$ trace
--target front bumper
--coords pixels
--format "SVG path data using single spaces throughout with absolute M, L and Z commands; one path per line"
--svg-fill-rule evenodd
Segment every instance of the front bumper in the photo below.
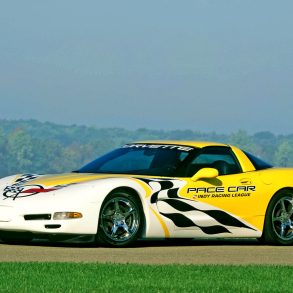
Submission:
M 69 244 L 76 243 L 84 243 L 95 242 L 95 235 L 89 234 L 90 235 L 84 234 L 70 234 L 68 233 L 64 234 L 60 233 L 56 234 L 46 233 L 19 232 L 12 231 L 0 230 L 0 242 L 1 240 L 5 243 L 26 243 L 29 241 L 34 240 L 41 243 L 45 241 L 56 242 L 71 243 Z
M 20 232 L 38 234 L 87 234 L 85 235 L 96 234 L 98 225 L 98 221 L 99 211 L 97 205 L 93 204 L 67 204 L 59 204 L 52 207 L 43 204 L 37 205 L 36 204 L 32 207 L 14 206 L 4 205 L 0 205 L 0 231 L 15 232 Z M 55 212 L 78 212 L 82 213 L 82 218 L 72 219 L 56 220 L 52 219 Z

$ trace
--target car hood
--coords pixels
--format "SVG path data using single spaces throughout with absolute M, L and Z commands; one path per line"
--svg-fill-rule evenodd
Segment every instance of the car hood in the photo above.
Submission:
M 84 183 L 92 181 L 96 181 L 101 179 L 116 178 L 128 178 L 132 175 L 106 174 L 100 174 L 78 173 L 64 173 L 66 174 L 48 175 L 28 174 L 24 174 L 13 176 L 8 177 L 1 179 L 0 186 L 0 193 L 3 195 L 4 199 L 7 198 L 15 199 L 41 193 L 46 193 L 57 190 L 80 183 Z
M 128 176 L 124 175 L 108 174 L 103 174 L 81 173 L 65 173 L 65 174 L 43 175 L 41 175 L 34 179 L 30 181 L 29 180 L 29 184 L 34 184 L 46 186 L 53 186 L 68 185 L 85 182 L 91 181 L 99 179 L 111 178 L 124 177 L 129 177 L 129 174 Z

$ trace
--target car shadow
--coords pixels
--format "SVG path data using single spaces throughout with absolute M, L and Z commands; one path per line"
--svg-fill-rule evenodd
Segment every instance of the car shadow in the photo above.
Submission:
M 265 245 L 256 239 L 246 238 L 235 238 L 231 239 L 157 239 L 139 240 L 130 246 L 125 249 L 134 248 L 159 247 L 163 247 L 182 246 L 180 247 L 197 246 L 261 246 Z M 69 242 L 56 241 L 52 241 L 40 239 L 36 239 L 28 243 L 23 242 L 13 243 L 7 243 L 0 241 L 1 244 L 18 245 L 30 246 L 53 247 L 79 248 L 106 248 L 106 246 L 99 245 L 94 242 L 75 243 Z

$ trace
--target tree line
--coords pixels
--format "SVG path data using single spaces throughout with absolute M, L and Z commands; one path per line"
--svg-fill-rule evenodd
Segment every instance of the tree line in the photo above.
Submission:
M 276 135 L 268 131 L 258 132 L 251 135 L 244 130 L 240 130 L 230 134 L 206 133 L 198 131 L 186 130 L 174 130 L 170 131 L 160 130 L 153 130 L 142 128 L 135 130 L 130 130 L 119 128 L 102 128 L 73 125 L 68 126 L 45 122 L 41 122 L 34 120 L 0 120 L 0 178 L 12 174 L 29 172 L 36 173 L 60 173 L 75 170 L 102 154 L 114 148 L 129 142 L 148 140 L 199 140 L 221 142 L 231 144 L 246 150 L 277 166 L 293 166 L 293 134 L 287 135 Z

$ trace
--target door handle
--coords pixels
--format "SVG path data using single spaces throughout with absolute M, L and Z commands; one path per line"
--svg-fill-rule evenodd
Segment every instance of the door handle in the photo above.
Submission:
M 244 185 L 250 185 L 252 183 L 250 179 L 248 178 L 244 178 L 240 180 L 240 183 Z

